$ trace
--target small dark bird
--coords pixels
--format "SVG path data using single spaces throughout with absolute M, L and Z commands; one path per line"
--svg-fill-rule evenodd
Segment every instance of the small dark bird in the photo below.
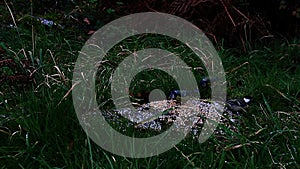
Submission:
M 246 108 L 247 108 L 249 104 L 252 100 L 252 97 L 248 96 L 238 99 L 231 99 L 227 101 L 226 102 L 226 107 L 230 110 L 234 112 L 238 112 L 242 111 Z
M 196 95 L 197 97 L 197 95 L 199 96 L 200 94 L 198 90 L 173 90 L 170 92 L 169 99 L 170 100 L 180 100 L 181 97 L 191 96 Z
M 210 79 L 207 77 L 203 78 L 200 82 L 200 86 L 202 87 L 206 87 L 210 85 Z
M 210 86 L 211 84 L 211 83 L 215 82 L 220 83 L 222 83 L 221 78 L 216 77 L 208 78 L 210 77 L 205 77 L 201 79 L 200 83 L 200 87 L 201 87 L 205 88 Z
M 181 96 L 180 90 L 173 90 L 170 92 L 169 99 L 172 100 L 177 100 L 177 98 Z

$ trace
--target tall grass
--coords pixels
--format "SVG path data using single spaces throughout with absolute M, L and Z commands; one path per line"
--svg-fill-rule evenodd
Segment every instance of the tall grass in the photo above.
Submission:
M 239 132 L 235 133 L 228 131 L 222 139 L 213 136 L 203 144 L 199 144 L 194 138 L 188 137 L 169 151 L 157 156 L 141 159 L 133 159 L 117 156 L 100 148 L 88 138 L 82 129 L 78 121 L 72 104 L 71 91 L 72 70 L 78 53 L 84 42 L 76 40 L 80 32 L 70 32 L 66 29 L 63 31 L 39 25 L 28 26 L 24 23 L 15 28 L 3 27 L 0 36 L 7 49 L 2 57 L 15 59 L 18 68 L 14 69 L 4 67 L 0 68 L 1 74 L 8 73 L 12 75 L 16 73 L 32 74 L 35 80 L 27 85 L 3 83 L 0 87 L 0 168 L 298 168 L 300 161 L 300 132 L 299 108 L 300 88 L 300 58 L 299 41 L 287 42 L 278 40 L 271 44 L 258 46 L 247 54 L 238 55 L 235 49 L 226 49 L 220 50 L 220 57 L 222 58 L 228 83 L 228 98 L 234 98 L 250 95 L 255 99 L 247 111 L 240 116 Z M 149 35 L 148 39 L 128 39 L 123 49 L 134 50 L 132 48 L 143 41 L 145 46 L 141 45 L 140 48 L 150 45 L 165 48 L 174 44 L 170 40 L 161 44 L 154 43 L 155 37 Z M 175 52 L 190 57 L 189 53 L 180 45 L 175 47 Z M 23 67 L 21 61 L 25 59 L 31 62 L 32 70 Z M 111 56 L 123 56 L 117 47 L 109 52 Z M 137 83 L 131 87 L 135 91 L 142 91 L 144 84 Z M 198 76 L 198 81 L 206 74 L 202 71 Z M 145 80 L 151 80 L 151 76 L 146 76 Z M 163 81 L 168 77 L 158 79 Z M 104 100 L 110 94 L 105 94 Z M 12 16 L 8 11 L 7 16 Z M 100 81 L 100 85 L 106 84 Z M 167 79 L 166 83 L 170 83 Z

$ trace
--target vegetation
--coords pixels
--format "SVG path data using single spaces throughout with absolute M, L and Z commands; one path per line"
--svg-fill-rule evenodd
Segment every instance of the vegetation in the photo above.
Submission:
M 77 12 L 72 11 L 72 7 L 59 12 L 59 8 L 49 9 L 43 4 L 43 8 L 47 12 L 43 18 L 54 21 L 57 25 L 47 26 L 31 16 L 36 16 L 33 10 L 37 10 L 37 14 L 42 15 L 40 11 L 34 8 L 34 3 L 51 3 L 47 1 L 23 3 L 16 0 L 0 4 L 0 18 L 2 22 L 0 34 L 0 156 L 0 168 L 167 168 L 299 168 L 300 164 L 300 57 L 300 42 L 297 38 L 286 40 L 282 38 L 276 38 L 269 43 L 258 42 L 249 44 L 250 48 L 242 53 L 240 47 L 229 48 L 219 42 L 217 48 L 225 69 L 228 86 L 228 98 L 235 98 L 250 95 L 255 100 L 240 118 L 239 133 L 233 133 L 228 131 L 223 139 L 212 136 L 205 143 L 199 144 L 193 137 L 188 137 L 170 150 L 160 155 L 141 159 L 134 159 L 117 156 L 102 149 L 89 139 L 81 127 L 74 111 L 71 94 L 72 88 L 72 73 L 79 51 L 89 37 L 90 31 L 104 24 L 106 20 L 93 19 L 94 14 L 87 9 L 94 9 L 98 2 L 91 0 L 87 1 L 73 2 L 78 5 Z M 169 49 L 174 44 L 164 37 L 149 36 L 144 39 L 140 37 L 133 37 L 129 39 L 126 47 L 130 51 L 144 47 L 141 41 L 146 41 L 147 45 Z M 110 20 L 118 16 L 118 9 L 110 8 L 105 10 Z M 190 57 L 189 52 L 185 52 L 184 47 L 179 44 L 173 51 Z M 136 92 L 143 92 L 143 83 L 132 84 L 132 90 Z M 110 55 L 124 57 L 117 46 L 110 51 Z M 152 72 L 144 79 L 150 81 L 157 76 L 158 72 Z M 100 102 L 109 97 L 109 93 L 102 92 L 103 96 L 99 94 Z M 159 77 L 162 83 L 172 83 L 168 76 L 164 78 Z M 161 38 L 163 46 L 151 42 Z M 205 72 L 198 72 L 199 81 L 205 76 Z M 63 14 L 70 14 L 74 17 L 65 18 Z M 85 14 L 87 18 L 80 14 L 79 10 Z M 132 131 L 128 131 L 127 135 L 132 135 Z M 119 1 L 120 6 L 125 2 Z M 89 20 L 94 23 L 88 25 Z M 73 21 L 79 18 L 82 20 Z

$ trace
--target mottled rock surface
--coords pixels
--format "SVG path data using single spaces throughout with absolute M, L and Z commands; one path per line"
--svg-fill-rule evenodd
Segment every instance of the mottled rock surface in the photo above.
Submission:
M 190 132 L 194 135 L 198 135 L 200 133 L 203 126 L 206 121 L 216 122 L 216 119 L 220 119 L 219 123 L 224 127 L 234 132 L 237 130 L 238 118 L 238 113 L 230 111 L 226 106 L 223 113 L 220 111 L 222 106 L 217 103 L 212 103 L 207 100 L 195 99 L 193 100 L 189 100 L 183 104 L 179 104 L 172 100 L 155 101 L 145 104 L 144 104 L 137 108 L 124 108 L 114 111 L 115 113 L 124 117 L 128 119 L 135 128 L 144 130 L 163 131 L 167 129 L 172 125 L 174 125 L 182 131 L 186 132 Z M 214 132 L 220 134 L 224 132 L 219 129 Z

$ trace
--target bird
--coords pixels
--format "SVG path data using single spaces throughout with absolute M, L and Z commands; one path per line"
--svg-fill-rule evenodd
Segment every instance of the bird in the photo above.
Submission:
M 168 98 L 170 99 L 168 100 L 180 100 L 180 97 L 194 96 L 195 94 L 195 96 L 199 95 L 200 97 L 200 94 L 198 90 L 196 89 L 194 90 L 172 90 L 170 93 Z
M 172 90 L 169 95 L 168 99 L 171 100 L 180 100 L 180 97 L 193 96 L 200 96 L 199 90 L 198 89 L 192 90 L 182 90 L 174 89 L 176 90 Z M 200 89 L 205 89 L 209 86 L 211 82 L 214 82 L 218 80 L 217 78 L 213 78 L 205 77 L 203 78 L 202 78 L 199 84 Z
M 242 111 L 245 111 L 245 107 L 246 109 L 250 103 L 251 103 L 253 98 L 250 96 L 246 96 L 241 98 L 235 99 L 231 99 L 226 101 L 225 104 L 228 110 L 232 111 L 233 112 L 238 113 Z

